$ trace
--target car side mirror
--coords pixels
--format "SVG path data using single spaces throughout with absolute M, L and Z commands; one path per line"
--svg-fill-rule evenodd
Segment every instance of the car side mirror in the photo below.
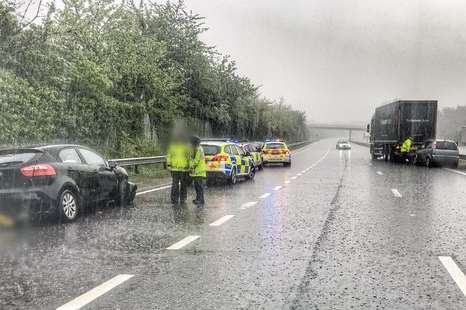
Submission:
M 114 161 L 109 161 L 108 164 L 109 168 L 113 170 L 114 169 L 117 167 L 117 163 Z

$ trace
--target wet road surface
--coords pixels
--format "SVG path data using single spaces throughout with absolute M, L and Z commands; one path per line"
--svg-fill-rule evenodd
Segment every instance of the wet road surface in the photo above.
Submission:
M 20 230 L 1 232 L 0 309 L 148 309 L 466 309 L 466 279 L 463 274 L 466 270 L 466 208 L 465 203 L 466 175 L 439 168 L 435 169 L 400 165 L 370 160 L 367 147 L 353 145 L 352 151 L 336 151 L 334 140 L 323 140 L 294 152 L 292 168 L 270 167 L 257 173 L 255 180 L 242 182 L 234 186 L 213 186 L 206 190 L 206 206 L 201 210 L 188 203 L 187 207 L 175 208 L 169 205 L 168 188 L 138 195 L 135 207 L 128 209 L 102 208 L 72 224 L 48 224 Z

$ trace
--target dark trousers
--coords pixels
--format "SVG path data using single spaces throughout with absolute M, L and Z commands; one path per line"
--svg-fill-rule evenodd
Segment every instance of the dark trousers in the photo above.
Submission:
M 411 162 L 411 154 L 408 153 L 410 152 L 404 152 L 402 153 L 403 163 L 405 163 L 409 165 Z
M 180 171 L 172 171 L 171 173 L 172 177 L 171 200 L 172 204 L 183 203 L 186 201 L 187 197 L 187 190 L 188 176 L 189 178 L 188 172 Z
M 204 178 L 202 177 L 192 177 L 194 186 L 196 193 L 196 201 L 200 202 L 200 203 L 204 204 Z

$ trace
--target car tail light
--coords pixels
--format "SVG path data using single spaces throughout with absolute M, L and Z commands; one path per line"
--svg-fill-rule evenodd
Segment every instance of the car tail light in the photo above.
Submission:
M 284 149 L 283 154 L 288 155 L 289 155 L 289 150 L 285 150 Z
M 54 176 L 56 175 L 56 171 L 54 167 L 48 164 L 37 164 L 33 165 L 25 166 L 20 169 L 22 175 L 27 177 L 42 176 Z
M 214 156 L 212 160 L 215 161 L 227 161 L 229 157 L 229 156 L 221 154 L 218 154 Z

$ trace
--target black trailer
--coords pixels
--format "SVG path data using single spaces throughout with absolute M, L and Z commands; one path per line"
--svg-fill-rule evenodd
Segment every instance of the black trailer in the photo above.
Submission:
M 437 101 L 413 100 L 400 100 L 376 108 L 376 110 L 372 118 L 370 126 L 370 152 L 373 159 L 383 156 L 385 160 L 395 160 L 401 156 L 400 150 L 403 142 L 407 137 L 412 137 L 414 149 L 423 144 L 428 140 L 435 139 L 436 135 L 437 107 Z

